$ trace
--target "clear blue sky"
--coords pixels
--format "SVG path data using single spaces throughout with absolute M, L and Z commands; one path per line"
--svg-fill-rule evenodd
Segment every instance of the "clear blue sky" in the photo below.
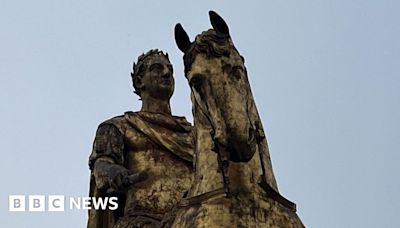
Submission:
M 132 62 L 140 54 L 152 48 L 159 48 L 168 52 L 175 69 L 176 89 L 172 104 L 173 114 L 186 116 L 192 121 L 188 86 L 183 76 L 182 55 L 174 44 L 173 30 L 174 24 L 181 21 L 193 40 L 195 35 L 209 28 L 208 11 L 212 9 L 220 13 L 228 23 L 236 46 L 245 58 L 254 95 L 266 129 L 275 173 L 281 193 L 298 204 L 298 213 L 307 227 L 317 228 L 358 227 L 399 227 L 400 189 L 399 177 L 400 167 L 400 7 L 399 1 L 340 0 L 336 1 L 200 1 L 82 1 L 21 1 L 1 0 L 0 5 L 0 146 L 2 160 L 0 168 L 0 223 L 2 227 L 49 227 L 68 228 L 85 226 L 87 215 L 85 211 L 68 211 L 64 213 L 8 213 L 8 194 L 62 194 L 73 197 L 87 196 L 89 176 L 87 162 L 96 128 L 101 121 L 129 110 L 138 110 L 141 104 L 132 92 L 130 77 Z

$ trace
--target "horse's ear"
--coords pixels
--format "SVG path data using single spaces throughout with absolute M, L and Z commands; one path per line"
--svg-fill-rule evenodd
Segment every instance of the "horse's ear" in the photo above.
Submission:
M 191 43 L 189 37 L 184 29 L 180 23 L 177 23 L 175 27 L 175 40 L 177 45 L 180 50 L 184 53 L 186 52 Z
M 213 11 L 209 11 L 210 22 L 211 22 L 213 29 L 220 33 L 227 35 L 229 35 L 229 30 L 228 26 L 222 17 L 215 12 Z

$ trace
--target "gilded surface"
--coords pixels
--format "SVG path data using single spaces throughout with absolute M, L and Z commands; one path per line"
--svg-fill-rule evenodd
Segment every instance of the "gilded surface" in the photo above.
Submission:
M 125 211 L 128 215 L 133 208 L 135 212 L 139 209 L 161 215 L 171 210 L 182 197 L 184 193 L 188 190 L 192 182 L 192 167 L 190 163 L 169 152 L 154 143 L 149 139 L 143 136 L 143 134 L 131 129 L 126 130 L 127 143 L 129 147 L 126 157 L 127 157 L 126 167 L 135 173 L 140 172 L 145 172 L 149 175 L 146 180 L 135 185 L 127 194 L 127 203 Z M 171 138 L 172 132 L 158 127 L 153 124 L 149 124 L 146 128 L 158 129 L 158 133 L 164 138 Z
M 196 144 L 194 161 L 195 167 L 195 175 L 193 185 L 187 197 L 183 202 L 190 202 L 184 204 L 178 209 L 172 227 L 293 227 L 300 228 L 304 226 L 295 212 L 295 205 L 279 194 L 270 159 L 267 143 L 261 122 L 251 91 L 243 58 L 235 48 L 229 34 L 229 30 L 224 20 L 217 13 L 210 11 L 210 18 L 213 28 L 197 36 L 193 43 L 179 23 L 175 28 L 175 37 L 178 47 L 184 54 L 185 74 L 191 87 L 194 119 L 195 137 Z M 224 194 L 214 195 L 219 189 L 224 189 Z M 267 188 L 259 187 L 263 183 Z
M 226 23 L 219 15 L 211 11 L 210 18 L 213 29 L 203 32 L 192 43 L 180 23 L 175 28 L 175 37 L 178 47 L 184 54 L 185 75 L 190 85 L 194 119 L 194 129 L 183 119 L 171 115 L 169 101 L 173 91 L 172 65 L 170 65 L 167 55 L 157 51 L 151 51 L 139 57 L 132 76 L 135 93 L 142 98 L 143 103 L 141 112 L 128 112 L 123 116 L 110 119 L 99 126 L 90 160 L 90 166 L 92 170 L 91 195 L 102 196 L 104 188 L 123 195 L 123 211 L 112 212 L 90 211 L 89 228 L 167 227 L 187 228 L 194 227 L 263 227 L 300 228 L 305 227 L 296 213 L 296 205 L 280 195 L 273 171 L 268 146 L 263 128 L 250 87 L 244 60 L 234 46 Z M 129 173 L 139 174 L 146 173 L 147 179 L 141 180 L 126 188 L 114 174 L 125 176 Z
M 88 228 L 159 227 L 164 216 L 171 211 L 189 189 L 193 178 L 193 151 L 194 143 L 192 135 L 192 126 L 182 117 L 172 116 L 169 103 L 174 89 L 174 79 L 172 75 L 172 67 L 166 54 L 157 50 L 151 50 L 139 57 L 133 68 L 132 79 L 135 92 L 142 99 L 142 107 L 140 112 L 127 112 L 123 115 L 108 120 L 99 125 L 89 160 L 89 166 L 91 170 L 90 197 L 101 197 L 118 196 L 118 210 L 96 210 L 92 208 L 89 213 Z

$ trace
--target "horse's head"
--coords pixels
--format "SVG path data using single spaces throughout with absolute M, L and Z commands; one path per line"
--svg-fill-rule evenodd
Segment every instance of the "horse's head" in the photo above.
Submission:
M 210 19 L 213 28 L 196 36 L 195 41 L 191 42 L 186 32 L 180 24 L 175 25 L 175 36 L 176 42 L 179 48 L 184 54 L 185 75 L 190 85 L 192 92 L 192 99 L 194 103 L 195 109 L 201 111 L 213 128 L 212 136 L 217 146 L 226 148 L 230 153 L 230 160 L 240 162 L 246 162 L 250 160 L 254 153 L 255 129 L 255 124 L 251 117 L 251 105 L 253 105 L 252 97 L 243 58 L 234 46 L 229 33 L 229 29 L 226 23 L 219 15 L 212 11 L 209 11 Z

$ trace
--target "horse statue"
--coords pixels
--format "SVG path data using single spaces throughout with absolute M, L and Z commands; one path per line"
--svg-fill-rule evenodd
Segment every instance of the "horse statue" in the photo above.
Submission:
M 190 85 L 194 119 L 194 134 L 196 140 L 194 161 L 195 175 L 193 184 L 187 195 L 177 207 L 174 214 L 175 218 L 169 225 L 175 227 L 305 227 L 296 213 L 296 205 L 279 194 L 270 159 L 268 147 L 260 117 L 255 104 L 249 83 L 243 58 L 235 47 L 230 36 L 227 24 L 217 13 L 210 11 L 209 16 L 213 28 L 196 36 L 195 41 L 191 42 L 188 35 L 180 24 L 175 25 L 175 39 L 178 47 L 184 54 L 185 75 Z

